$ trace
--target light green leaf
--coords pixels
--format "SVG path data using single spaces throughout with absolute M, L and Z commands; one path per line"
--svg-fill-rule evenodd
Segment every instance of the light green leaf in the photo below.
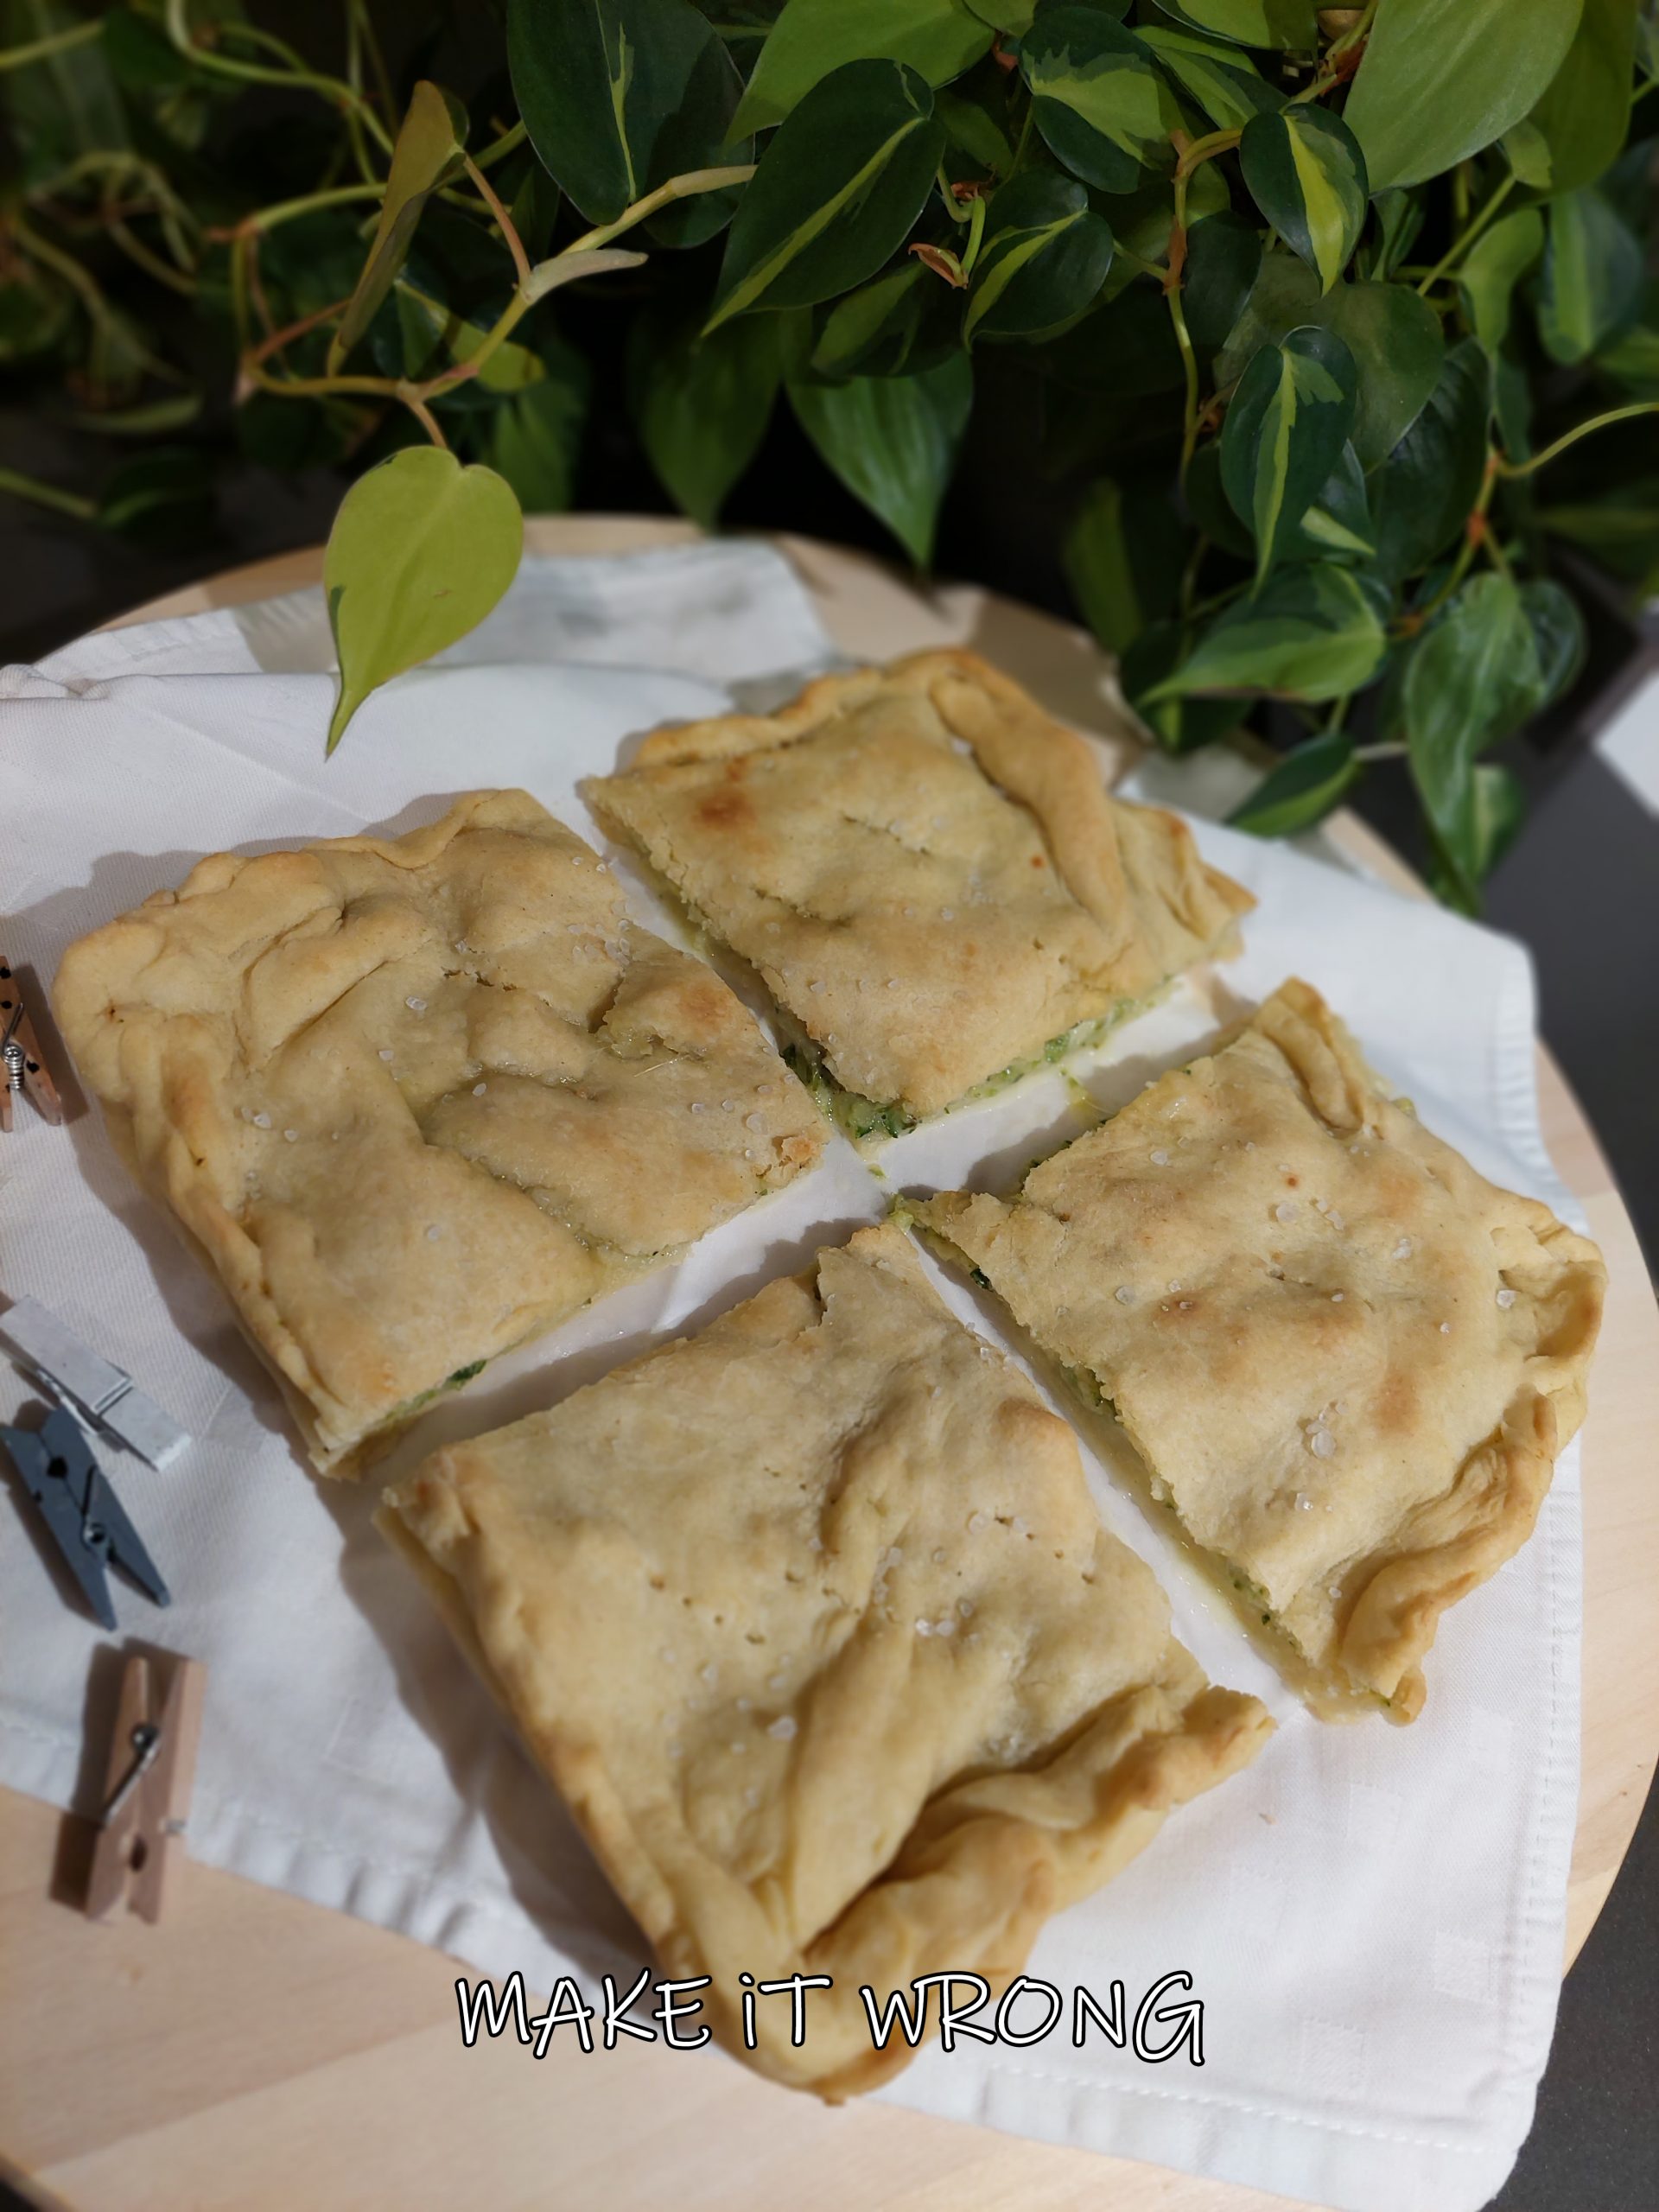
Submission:
M 416 225 L 431 195 L 461 173 L 468 120 L 459 102 L 427 80 L 417 82 L 397 137 L 379 216 L 366 257 L 346 311 L 332 338 L 327 354 L 327 373 L 334 376 L 365 332 L 405 260 Z
M 1062 566 L 1081 613 L 1101 643 L 1110 652 L 1122 655 L 1150 624 L 1171 613 L 1176 605 L 1187 537 L 1162 490 L 1126 489 L 1109 478 L 1102 478 L 1086 493 L 1062 544 Z
M 1176 85 L 1192 99 L 1219 130 L 1240 129 L 1254 114 L 1280 108 L 1285 96 L 1262 79 L 1248 56 L 1237 48 L 1183 29 L 1143 22 L 1136 32 Z
M 1532 110 L 1560 69 L 1579 22 L 1584 0 L 1382 0 L 1344 109 L 1344 120 L 1363 149 L 1373 192 L 1436 176 L 1499 138 Z
M 1338 804 L 1360 772 L 1351 740 L 1341 732 L 1327 732 L 1294 747 L 1271 771 L 1247 799 L 1227 817 L 1230 824 L 1262 837 L 1299 835 L 1322 821 Z
M 964 339 L 1035 339 L 1057 333 L 1083 314 L 1096 299 L 1111 265 L 1115 242 L 1109 223 L 1090 210 L 1084 188 L 1074 180 L 1043 171 L 1028 171 L 999 189 L 991 200 L 982 247 L 974 274 L 963 330 Z
M 324 586 L 341 674 L 341 691 L 328 729 L 327 751 L 333 753 L 357 709 L 378 685 L 451 645 L 477 626 L 501 599 L 518 569 L 522 547 L 522 517 L 512 490 L 497 473 L 482 466 L 462 467 L 449 452 L 424 445 L 404 448 L 367 472 L 348 490 L 335 517 L 325 555 Z
M 966 356 L 958 353 L 931 371 L 904 377 L 862 378 L 836 385 L 794 379 L 787 386 L 795 414 L 823 460 L 851 492 L 893 530 L 919 568 L 931 563 L 938 512 L 965 429 L 972 399 L 972 376 Z
M 1588 358 L 1605 339 L 1634 318 L 1639 303 L 1644 270 L 1640 244 L 1599 192 L 1587 189 L 1562 196 L 1550 202 L 1542 287 L 1538 306 L 1539 334 L 1546 350 L 1558 362 L 1573 365 Z
M 752 309 L 809 305 L 850 290 L 880 269 L 905 238 L 928 197 L 944 142 L 929 88 L 916 71 L 890 60 L 851 62 L 829 74 L 800 101 L 768 144 L 728 235 L 709 329 Z
M 1319 274 L 1322 292 L 1331 291 L 1357 245 L 1368 213 L 1369 186 L 1364 159 L 1352 135 L 1338 118 L 1318 106 L 1297 105 L 1254 115 L 1244 125 L 1238 151 L 1244 180 L 1262 213 L 1296 254 Z
M 695 323 L 664 329 L 656 315 L 636 321 L 631 360 L 634 411 L 642 442 L 656 473 L 677 505 L 708 531 L 716 529 L 721 504 L 757 452 L 769 423 L 781 372 L 778 324 L 772 317 L 743 319 L 700 338 Z
M 991 46 L 994 31 L 961 0 L 788 0 L 763 47 L 734 120 L 734 130 L 745 134 L 779 124 L 809 91 L 831 71 L 849 60 L 881 57 L 903 62 L 918 71 L 932 86 L 943 86 L 965 70 Z
M 1520 208 L 1497 219 L 1465 254 L 1458 276 L 1476 335 L 1489 353 L 1497 354 L 1509 332 L 1514 287 L 1543 251 L 1544 223 L 1536 208 Z
M 987 24 L 1012 36 L 1020 36 L 1030 28 L 1037 0 L 966 0 L 970 10 Z
M 1148 702 L 1206 693 L 1270 693 L 1319 703 L 1361 688 L 1376 675 L 1386 653 L 1387 638 L 1376 601 L 1350 570 L 1327 563 L 1289 569 L 1272 581 L 1255 599 L 1237 602 L 1214 622 L 1180 667 L 1146 694 Z
M 1179 105 L 1147 45 L 1103 10 L 1080 3 L 1042 6 L 1020 48 L 1020 66 L 1033 98 L 1033 119 L 1052 152 L 1076 177 L 1108 193 L 1132 190 L 1141 166 L 1169 168 L 1174 159 L 1170 134 L 1183 126 Z
M 1549 187 L 1554 192 L 1576 190 L 1592 183 L 1610 167 L 1624 146 L 1630 111 L 1637 13 L 1633 0 L 1585 0 L 1582 18 L 1562 64 L 1529 119 L 1548 149 Z
M 1313 52 L 1318 40 L 1313 0 L 1158 0 L 1158 6 L 1177 22 L 1243 46 Z
M 1548 192 L 1552 180 L 1552 157 L 1548 141 L 1530 118 L 1523 118 L 1503 134 L 1498 143 L 1517 181 L 1541 192 Z
M 1353 426 L 1357 377 L 1351 355 L 1338 337 L 1315 325 L 1293 329 L 1278 346 L 1263 346 L 1249 364 L 1230 404 L 1222 441 L 1222 481 L 1235 511 L 1250 527 L 1255 542 L 1257 589 L 1270 574 L 1281 552 L 1284 534 L 1302 516 L 1337 465 Z

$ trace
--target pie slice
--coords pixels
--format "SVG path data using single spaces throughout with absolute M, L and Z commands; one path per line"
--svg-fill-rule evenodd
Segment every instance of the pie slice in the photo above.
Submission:
M 1009 1198 L 957 1192 L 914 1205 L 914 1219 L 965 1257 L 1088 1397 L 1111 1408 L 1144 1463 L 1150 1487 L 1284 1655 L 1289 1676 L 1326 1715 L 1414 1718 L 1426 1694 L 1421 1667 L 1442 1611 L 1494 1573 L 1529 1536 L 1560 1451 L 1579 1426 L 1605 1279 L 1598 1249 L 1535 1202 L 1491 1185 L 1381 1085 L 1344 1027 L 1310 986 L 1289 981 L 1225 1048 L 1153 1084 L 1124 1109 L 1031 1171 Z
M 912 2055 L 899 2034 L 877 2049 L 858 1989 L 868 1984 L 880 2001 L 930 1971 L 978 1972 L 999 1993 L 1019 1970 L 1043 1921 L 1109 1879 L 1154 1836 L 1168 1811 L 1249 1762 L 1273 1726 L 1256 1699 L 1213 1687 L 1171 1632 L 1167 1604 L 1149 1568 L 1100 1526 L 1071 1434 L 1015 1369 L 956 1320 L 933 1291 L 907 1238 L 892 1224 L 862 1230 L 704 1329 L 505 1429 L 441 1451 L 386 1496 L 378 1524 L 418 1569 L 466 1649 L 564 1796 L 611 1879 L 675 1980 L 708 1974 L 710 2022 L 734 2054 L 772 2077 L 834 2099 L 874 2086 Z M 756 2002 L 757 2049 L 742 2047 L 740 1978 L 773 1981 L 798 1972 L 833 1978 L 808 1996 L 804 2044 L 791 2048 L 787 1999 Z
M 972 653 L 944 651 L 816 683 L 772 717 L 727 717 L 657 731 L 626 772 L 590 783 L 586 796 L 607 830 L 644 852 L 702 928 L 759 972 L 781 1013 L 798 1064 L 854 1137 L 897 1135 L 921 1119 L 1100 1037 L 1193 963 L 1229 949 L 1250 895 L 1201 861 L 1186 826 L 1173 814 L 1114 801 L 1084 739 L 1052 721 L 1024 691 Z
M 488 1360 L 683 1248 L 817 1160 L 823 1122 L 739 1000 L 708 968 L 628 921 L 616 880 L 595 853 L 522 791 L 464 796 L 437 821 L 397 838 L 356 836 L 252 858 L 210 856 L 185 881 L 71 946 L 56 980 L 55 1003 L 65 1037 L 128 1165 L 171 1208 L 224 1283 L 242 1326 L 280 1381 L 318 1468 L 347 1475 L 439 1392 L 467 1382 Z

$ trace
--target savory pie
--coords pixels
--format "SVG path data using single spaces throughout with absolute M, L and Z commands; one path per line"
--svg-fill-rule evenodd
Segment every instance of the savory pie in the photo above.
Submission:
M 1151 1494 L 1221 1570 L 1246 1614 L 1269 1629 L 1316 1710 L 1414 1719 L 1425 1697 L 1421 1663 L 1443 1611 L 1495 1572 L 1529 1536 L 1560 1451 L 1579 1426 L 1605 1279 L 1598 1249 L 1536 1202 L 1493 1186 L 1386 1090 L 1316 991 L 1287 982 L 1226 1047 L 1152 1084 L 1130 1105 L 1031 1171 L 1010 1198 L 956 1192 L 915 1204 L 914 1219 L 964 1257 L 1086 1395 L 1112 1409 L 1145 1465 Z
M 822 1120 L 745 1008 L 709 969 L 629 922 L 615 878 L 594 852 L 522 791 L 460 798 L 439 820 L 400 837 L 354 836 L 249 859 L 225 854 L 68 950 L 54 991 L 62 1031 L 129 1166 L 173 1211 L 224 1283 L 243 1327 L 278 1377 L 319 1468 L 355 1473 L 368 1440 L 385 1441 L 437 1393 L 468 1381 L 488 1360 L 683 1247 L 814 1162 L 823 1146 Z
M 895 1135 L 965 1096 L 1098 1039 L 1193 963 L 1228 949 L 1250 895 L 1201 861 L 1186 826 L 1171 813 L 1114 801 L 1084 739 L 1057 724 L 1020 688 L 970 652 L 936 651 L 878 670 L 821 679 L 776 715 L 724 717 L 657 731 L 626 772 L 589 783 L 585 795 L 605 828 L 643 851 L 701 928 L 759 972 L 779 1007 L 799 1066 L 854 1137 Z
M 505 1429 L 442 1449 L 386 1496 L 378 1524 L 419 1571 L 461 1642 L 561 1792 L 670 1977 L 712 1977 L 702 1999 L 723 2042 L 764 2073 L 834 2099 L 874 2086 L 912 2056 L 900 2034 L 875 2048 L 859 1985 L 881 1999 L 929 1972 L 980 1973 L 999 1993 L 1019 1970 L 1043 1921 L 1112 1877 L 1180 1804 L 1249 1763 L 1273 1726 L 1255 1698 L 1213 1687 L 1171 1632 L 1168 1605 L 1149 1568 L 1101 1527 L 1072 1436 L 1016 1369 L 950 1314 L 899 1228 L 866 1229 L 702 1330 Z M 742 2045 L 740 1983 L 830 1974 L 806 1999 L 804 2044 L 792 2048 L 787 1999 L 758 1999 L 755 2050 Z

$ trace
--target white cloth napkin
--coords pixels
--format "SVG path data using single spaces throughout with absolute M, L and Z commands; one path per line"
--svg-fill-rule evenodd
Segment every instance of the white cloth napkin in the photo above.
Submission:
M 928 2050 L 884 2094 L 902 2104 L 1247 2183 L 1355 2212 L 1465 2212 L 1497 2189 L 1529 2126 L 1556 2003 L 1578 1769 L 1579 1500 L 1577 1454 L 1565 1457 L 1532 1544 L 1441 1626 L 1420 1722 L 1324 1726 L 1306 1714 L 1143 1517 L 1088 1459 L 1103 1516 L 1163 1576 L 1182 1633 L 1215 1679 L 1263 1695 L 1281 1725 L 1255 1767 L 1180 1814 L 1120 1880 L 1047 1927 L 1030 1969 L 1067 1990 L 1123 1982 L 1130 2007 L 1166 1972 L 1185 1969 L 1205 2006 L 1204 2062 L 1150 2063 L 1062 2029 L 1031 2048 Z M 121 1630 L 205 1659 L 211 1677 L 189 1849 L 199 1859 L 397 1929 L 544 1992 L 562 1973 L 623 1972 L 640 1943 L 566 1818 L 369 1519 L 377 1491 L 315 1482 L 298 1459 L 274 1389 L 233 1329 L 217 1290 L 117 1164 L 94 1113 L 50 1132 L 25 1116 L 0 1148 L 0 1285 L 44 1301 L 192 1428 L 194 1447 L 166 1475 L 111 1452 L 109 1471 L 177 1595 L 168 1612 L 120 1594 Z M 0 799 L 10 831 L 6 950 L 48 980 L 66 944 L 220 848 L 255 849 L 430 817 L 456 790 L 520 783 L 592 837 L 575 785 L 647 726 L 779 691 L 835 656 L 797 579 L 765 548 L 727 544 L 609 560 L 530 562 L 502 609 L 465 645 L 372 698 L 326 766 L 329 646 L 319 594 L 92 638 L 0 679 Z M 1573 1211 L 1544 1155 L 1535 1112 L 1529 969 L 1513 944 L 1303 855 L 1201 824 L 1201 847 L 1262 899 L 1223 993 L 1255 999 L 1296 971 L 1325 992 L 1433 1125 L 1493 1174 Z M 432 1414 L 380 1471 L 393 1477 L 442 1438 L 513 1419 L 715 1312 L 887 1206 L 896 1187 L 998 1182 L 1077 1122 L 1063 1079 L 1050 1074 L 893 1146 L 880 1181 L 838 1141 L 823 1169 L 704 1240 L 680 1267 L 614 1295 Z M 64 1806 L 75 1796 L 93 1627 L 58 1595 L 16 1483 L 0 1479 L 0 1782 Z M 1084 1081 L 1109 1103 L 1211 1031 L 1224 1007 L 1185 988 L 1098 1055 Z M 934 1271 L 953 1306 L 993 1335 L 995 1309 Z M 9 1370 L 0 1376 L 0 1419 L 26 1395 Z M 632 876 L 636 912 L 663 927 L 663 914 Z

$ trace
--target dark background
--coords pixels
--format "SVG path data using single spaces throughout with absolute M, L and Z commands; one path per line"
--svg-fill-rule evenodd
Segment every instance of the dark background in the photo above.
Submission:
M 1488 887 L 1487 919 L 1529 945 L 1539 972 L 1542 1030 L 1611 1157 L 1652 1266 L 1659 1259 L 1659 823 L 1599 760 L 1591 741 L 1597 728 L 1656 655 L 1627 609 L 1584 576 L 1592 616 L 1591 663 L 1573 695 L 1536 730 L 1501 750 L 1533 794 L 1529 823 Z M 1659 2212 L 1659 1810 L 1650 1802 L 1621 1876 L 1566 1986 L 1535 2127 L 1496 2205 L 1501 2212 Z M 0 658 L 27 661 L 138 602 L 221 568 L 323 540 L 342 484 L 325 470 L 285 478 L 233 460 L 219 472 L 218 542 L 188 556 L 147 552 L 0 495 Z M 941 519 L 938 569 L 1070 614 L 1056 549 L 1074 487 L 1042 478 L 1015 388 L 982 384 L 963 466 Z M 781 407 L 757 461 L 728 505 L 728 524 L 739 529 L 784 527 L 892 554 L 880 529 L 827 474 Z M 617 376 L 601 367 L 577 496 L 580 507 L 603 512 L 664 512 L 666 505 L 629 431 Z M 0 463 L 58 482 L 85 482 L 89 442 L 53 425 L 48 409 L 0 406 Z M 1410 858 L 1420 859 L 1414 811 L 1398 768 L 1383 767 L 1360 787 L 1358 808 Z M 294 0 L 260 16 L 311 50 L 334 12 L 320 0 Z

